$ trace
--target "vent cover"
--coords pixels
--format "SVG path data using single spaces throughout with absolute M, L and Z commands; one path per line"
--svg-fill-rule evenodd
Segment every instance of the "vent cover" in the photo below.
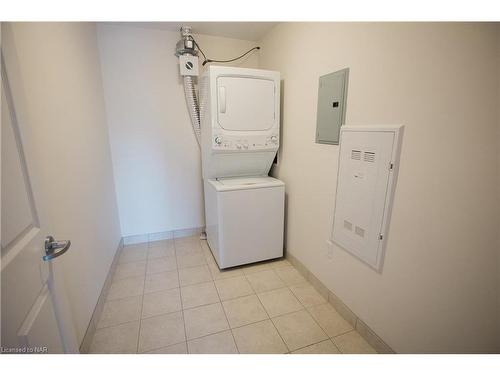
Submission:
M 358 226 L 355 227 L 355 232 L 358 236 L 363 237 L 364 237 L 365 230 L 362 228 Z
M 364 152 L 364 161 L 367 162 L 371 162 L 371 163 L 375 162 L 375 153 L 373 152 Z
M 356 160 L 361 160 L 361 151 L 357 150 L 351 150 L 351 159 Z

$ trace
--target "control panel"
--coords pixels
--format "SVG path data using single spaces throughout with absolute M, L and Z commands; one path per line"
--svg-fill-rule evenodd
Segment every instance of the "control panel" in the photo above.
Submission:
M 257 135 L 250 135 L 243 137 L 236 135 L 230 135 L 214 134 L 212 144 L 212 151 L 241 151 L 264 150 L 274 150 L 279 148 L 279 139 L 277 134 Z

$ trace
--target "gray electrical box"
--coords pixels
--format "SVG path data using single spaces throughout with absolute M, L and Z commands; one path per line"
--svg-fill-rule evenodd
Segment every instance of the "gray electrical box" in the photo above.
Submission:
M 345 123 L 345 117 L 346 105 L 348 82 L 349 68 L 348 68 L 319 77 L 317 116 L 316 143 L 331 144 L 339 145 L 340 126 Z

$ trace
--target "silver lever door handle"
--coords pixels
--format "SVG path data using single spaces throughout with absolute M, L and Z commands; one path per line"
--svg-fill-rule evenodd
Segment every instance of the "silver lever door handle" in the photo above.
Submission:
M 52 236 L 47 236 L 45 240 L 45 252 L 47 254 L 42 257 L 43 261 L 48 261 L 62 255 L 70 248 L 71 244 L 71 240 L 61 241 L 55 241 Z

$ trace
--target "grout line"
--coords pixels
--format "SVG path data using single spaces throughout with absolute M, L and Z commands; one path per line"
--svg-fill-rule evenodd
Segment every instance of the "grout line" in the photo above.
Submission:
M 252 285 L 248 279 L 246 274 L 244 274 L 245 277 L 250 286 L 254 292 L 259 302 L 263 308 L 271 323 L 275 329 L 285 346 L 288 350 L 285 354 L 289 354 L 291 352 L 290 349 L 277 328 L 266 309 L 262 303 L 257 293 Z M 275 273 L 278 277 L 281 280 L 277 274 Z
M 323 343 L 328 341 L 332 343 L 337 350 L 338 350 L 338 347 L 333 343 L 332 339 L 326 339 L 321 341 L 320 341 L 316 343 L 311 344 L 298 349 L 294 350 L 294 352 L 300 350 L 310 347 L 311 347 L 318 344 Z M 339 349 L 339 353 L 342 354 L 344 354 L 340 352 L 340 350 Z M 327 353 L 330 354 L 336 354 L 334 353 Z M 294 354 L 293 352 L 289 354 Z M 313 353 L 311 354 L 315 354 L 317 353 Z
M 141 300 L 141 306 L 139 318 L 139 327 L 137 339 L 136 350 L 136 354 L 139 353 L 139 343 L 141 334 L 142 318 L 143 308 L 145 289 L 146 275 L 146 271 L 147 267 L 145 267 L 144 273 L 143 290 Z M 148 250 L 146 251 L 149 251 L 149 242 L 148 243 Z M 148 235 L 148 240 L 149 240 L 149 236 Z
M 215 283 L 215 280 L 210 269 L 209 268 L 210 276 L 211 274 L 213 284 L 219 299 L 219 303 L 221 304 L 221 307 L 225 316 L 227 324 L 228 324 L 229 330 L 233 339 L 233 342 L 237 350 L 238 354 L 241 354 L 234 336 L 234 334 L 228 319 L 227 314 L 224 307 L 223 302 L 220 296 L 219 292 Z M 200 241 L 200 245 L 201 247 L 201 243 Z
M 237 350 L 238 354 L 241 354 L 234 336 L 233 329 L 230 324 L 227 315 L 226 311 L 221 299 L 218 291 L 217 288 L 215 288 L 219 297 L 220 303 L 224 314 L 230 331 L 233 339 L 233 341 Z
M 183 322 L 184 332 L 185 337 L 186 353 L 189 354 L 189 349 L 187 341 L 188 339 L 187 335 L 185 317 L 183 304 L 182 297 L 182 290 L 180 282 L 179 270 L 178 266 L 177 257 L 177 251 L 175 243 L 175 239 L 174 241 L 174 251 L 176 255 L 177 275 L 179 287 L 180 300 L 181 306 L 181 310 Z
M 292 294 L 302 306 L 306 312 L 318 326 L 323 332 L 326 335 L 327 339 L 331 339 L 329 335 L 327 333 L 319 323 L 312 315 L 308 310 L 307 308 L 293 292 L 293 290 L 289 287 L 288 287 L 290 291 Z M 320 341 L 309 345 L 313 345 L 318 343 L 321 342 L 321 341 Z M 295 349 L 295 350 L 299 350 L 305 347 L 303 347 Z M 310 284 L 308 280 L 306 278 L 306 282 L 309 284 Z M 322 341 L 326 341 L 327 340 L 322 340 Z

